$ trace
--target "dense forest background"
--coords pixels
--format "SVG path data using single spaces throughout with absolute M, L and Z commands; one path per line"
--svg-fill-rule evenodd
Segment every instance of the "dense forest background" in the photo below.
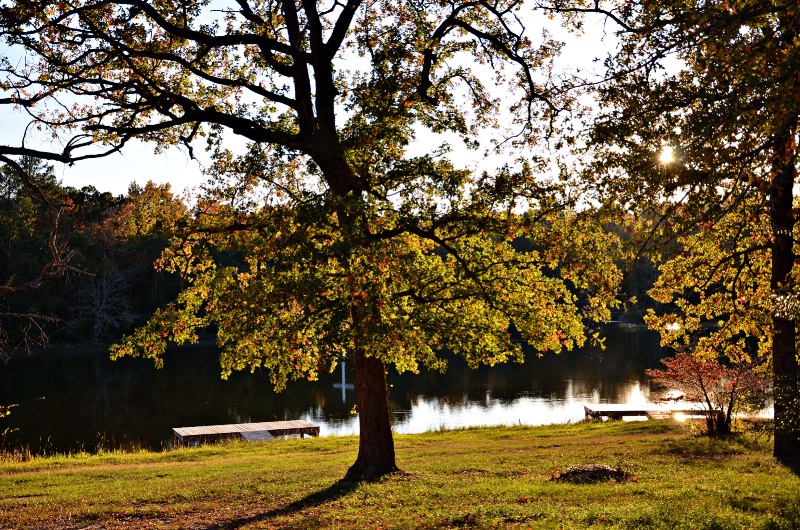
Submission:
M 35 347 L 48 343 L 71 344 L 107 343 L 144 321 L 155 309 L 175 297 L 179 289 L 179 280 L 176 276 L 155 270 L 154 264 L 171 237 L 178 235 L 189 211 L 183 200 L 175 195 L 168 184 L 131 184 L 126 195 L 116 196 L 89 186 L 79 189 L 60 185 L 51 166 L 30 157 L 23 161 L 26 170 L 60 213 L 57 230 L 58 245 L 67 245 L 72 253 L 69 264 L 78 272 L 71 272 L 61 281 L 50 281 L 31 291 L 0 299 L 0 328 L 6 352 L 18 347 Z M 0 285 L 22 285 L 41 271 L 50 258 L 47 248 L 53 218 L 48 207 L 33 194 L 27 193 L 15 172 L 4 166 L 0 171 Z
M 69 262 L 77 272 L 71 272 L 61 281 L 52 281 L 24 293 L 0 299 L 0 331 L 4 356 L 13 350 L 44 346 L 48 344 L 81 346 L 111 343 L 147 320 L 154 310 L 174 299 L 180 290 L 180 277 L 153 266 L 172 238 L 180 237 L 194 214 L 187 198 L 176 195 L 168 184 L 131 183 L 126 195 L 116 195 L 88 186 L 79 189 L 61 184 L 56 177 L 52 166 L 35 158 L 24 158 L 23 167 L 60 213 L 57 234 L 59 243 L 74 252 Z M 53 217 L 46 204 L 25 189 L 15 172 L 3 165 L 0 169 L 0 285 L 20 285 L 36 275 L 50 260 L 47 247 Z M 646 295 L 658 276 L 658 270 L 646 256 L 640 256 L 629 262 L 619 264 L 626 272 L 621 295 L 628 303 L 613 313 L 612 319 L 638 323 L 647 308 L 658 304 Z M 634 245 L 636 236 L 617 225 L 611 229 Z

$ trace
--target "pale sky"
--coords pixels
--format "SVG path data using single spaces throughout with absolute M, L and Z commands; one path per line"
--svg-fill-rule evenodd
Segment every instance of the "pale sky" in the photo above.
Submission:
M 134 181 L 143 184 L 150 180 L 159 183 L 170 183 L 174 193 L 180 194 L 201 184 L 205 180 L 201 169 L 210 162 L 202 142 L 195 147 L 195 154 L 199 160 L 190 160 L 186 153 L 177 148 L 170 148 L 159 154 L 154 154 L 154 145 L 135 141 L 127 146 L 123 152 L 103 158 L 78 162 L 71 166 L 55 163 L 56 173 L 63 185 L 77 187 L 91 185 L 102 191 L 109 191 L 116 195 L 125 194 L 130 183 Z M 559 67 L 573 72 L 577 69 L 599 71 L 601 66 L 592 63 L 596 57 L 603 56 L 614 42 L 613 27 L 609 25 L 605 33 L 599 19 L 597 24 L 587 24 L 586 35 L 578 39 L 557 26 L 556 21 L 546 21 L 549 32 L 567 43 L 559 60 Z M 0 129 L 0 141 L 8 145 L 19 145 L 27 120 L 21 111 L 12 112 L 9 108 L 0 108 L 3 125 Z M 467 151 L 458 139 L 449 141 L 455 150 L 452 159 L 474 169 L 487 169 L 486 164 L 495 162 L 483 159 L 483 150 Z M 409 152 L 419 154 L 420 148 L 428 149 L 440 143 L 432 134 L 427 134 L 410 147 Z M 29 132 L 27 146 L 47 149 L 50 140 L 36 144 L 46 134 Z M 542 27 L 540 22 L 528 24 L 527 33 L 533 37 L 539 37 Z M 233 139 L 231 143 L 243 145 L 241 139 Z

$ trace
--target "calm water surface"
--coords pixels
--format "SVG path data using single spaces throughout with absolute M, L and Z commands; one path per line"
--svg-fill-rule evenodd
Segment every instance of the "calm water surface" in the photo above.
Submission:
M 221 380 L 216 350 L 207 346 L 171 350 L 166 356 L 164 369 L 157 371 L 149 360 L 128 358 L 110 362 L 106 351 L 64 352 L 49 350 L 0 364 L 0 404 L 18 404 L 11 416 L 0 421 L 0 433 L 7 427 L 18 429 L 4 440 L 5 447 L 27 445 L 34 451 L 63 452 L 113 447 L 161 449 L 170 443 L 172 427 L 295 419 L 306 419 L 321 425 L 321 435 L 358 434 L 358 419 L 351 412 L 355 404 L 355 392 L 350 388 L 341 389 L 341 368 L 315 382 L 299 381 L 290 383 L 283 393 L 274 393 L 265 373 L 235 373 L 226 381 Z M 646 402 L 651 391 L 645 369 L 658 366 L 662 354 L 656 333 L 615 330 L 608 333 L 605 351 L 589 347 L 556 355 L 549 354 L 540 358 L 530 350 L 523 364 L 507 364 L 471 370 L 458 358 L 452 357 L 447 373 L 424 371 L 417 374 L 388 373 L 394 430 L 398 433 L 417 433 L 436 429 L 481 425 L 521 424 L 532 425 L 577 421 L 583 417 L 582 402 Z M 353 363 L 346 363 L 346 386 L 354 383 Z

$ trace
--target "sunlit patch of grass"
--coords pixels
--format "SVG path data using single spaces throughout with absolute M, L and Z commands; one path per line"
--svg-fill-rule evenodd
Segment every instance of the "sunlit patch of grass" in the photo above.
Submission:
M 0 462 L 0 528 L 101 526 L 107 528 L 155 527 L 178 528 L 209 526 L 247 528 L 603 528 L 800 528 L 800 514 L 794 507 L 800 495 L 800 478 L 773 460 L 768 447 L 745 436 L 721 441 L 698 437 L 669 421 L 657 422 L 596 422 L 541 427 L 481 428 L 396 436 L 398 465 L 404 470 L 374 483 L 338 483 L 357 453 L 357 437 L 339 437 L 281 441 L 259 444 L 233 443 L 157 453 L 108 453 L 97 456 L 78 455 L 35 458 L 29 462 Z M 554 483 L 551 478 L 571 465 L 588 463 L 618 466 L 636 476 L 637 482 L 574 484 Z

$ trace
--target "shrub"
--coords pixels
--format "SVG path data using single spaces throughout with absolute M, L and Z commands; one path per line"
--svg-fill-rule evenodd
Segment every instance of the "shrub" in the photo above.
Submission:
M 670 387 L 683 392 L 686 399 L 701 402 L 709 435 L 723 435 L 731 433 L 731 417 L 748 398 L 756 394 L 762 394 L 764 390 L 764 380 L 757 375 L 752 364 L 743 364 L 728 366 L 716 360 L 703 360 L 683 351 L 671 358 L 661 359 L 667 369 L 661 370 L 652 369 L 646 371 L 655 383 Z

